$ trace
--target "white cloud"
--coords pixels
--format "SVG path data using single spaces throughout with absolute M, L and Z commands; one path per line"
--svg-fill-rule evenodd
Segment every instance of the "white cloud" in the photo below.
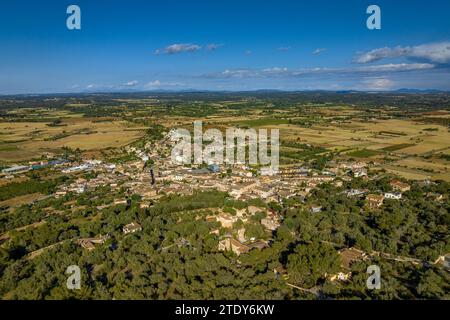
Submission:
M 321 68 L 317 67 L 313 68 L 298 69 L 290 70 L 285 67 L 276 67 L 261 69 L 226 69 L 224 72 L 207 75 L 210 77 L 237 78 L 257 78 L 282 77 L 280 76 L 289 77 L 297 77 L 322 74 L 346 75 L 351 74 L 366 74 L 377 75 L 389 73 L 415 71 L 433 69 L 435 65 L 427 63 L 401 63 L 399 64 L 389 64 L 369 66 L 364 66 L 345 68 Z
M 418 58 L 424 59 L 436 63 L 446 63 L 450 62 L 450 42 L 431 43 L 410 47 L 404 47 L 398 46 L 393 48 L 387 47 L 375 49 L 358 55 L 356 59 L 356 62 L 361 64 L 374 62 L 382 59 L 399 57 Z
M 212 44 L 208 44 L 206 47 L 206 50 L 211 51 L 213 51 L 223 46 L 223 44 L 219 44 L 211 43 Z
M 160 55 L 164 53 L 169 55 L 187 52 L 194 52 L 199 51 L 203 48 L 208 51 L 214 51 L 223 46 L 223 44 L 211 43 L 203 47 L 201 45 L 189 43 L 177 43 L 169 45 L 168 46 L 162 49 L 156 49 L 154 52 L 155 55 Z
M 185 84 L 178 82 L 173 82 L 165 81 L 155 80 L 147 83 L 141 87 L 145 90 L 160 89 L 177 89 L 181 88 L 185 86 Z
M 155 81 L 148 82 L 145 86 L 145 88 L 154 88 L 159 87 L 161 86 L 161 82 L 158 80 L 153 80 Z
M 136 80 L 132 80 L 134 81 L 130 81 L 123 84 L 125 86 L 131 87 L 134 86 L 138 85 L 139 82 Z
M 435 65 L 427 63 L 411 63 L 409 64 L 405 63 L 402 63 L 398 64 L 387 64 L 381 65 L 367 66 L 356 68 L 355 69 L 355 70 L 360 71 L 377 72 L 398 71 L 409 71 L 418 70 L 431 69 L 435 67 Z
M 268 68 L 260 70 L 244 69 L 232 69 L 234 70 L 227 69 L 219 74 L 218 77 L 233 78 L 243 78 L 262 77 L 266 77 L 283 75 L 289 75 L 288 69 L 284 67 L 283 68 L 277 67 L 271 67 L 273 68 Z
M 277 67 L 273 67 L 271 68 L 267 68 L 262 70 L 262 73 L 265 74 L 283 74 L 288 72 L 288 68 L 284 67 L 283 68 Z
M 361 54 L 357 57 L 356 62 L 361 64 L 373 62 L 383 59 L 388 58 L 393 58 L 402 56 L 406 56 L 410 50 L 409 48 L 405 48 L 401 47 L 397 46 L 399 47 L 391 48 L 387 47 L 375 49 L 365 53 Z
M 319 48 L 315 49 L 312 53 L 312 54 L 317 55 L 318 55 L 326 51 L 328 49 L 324 48 Z
M 194 52 L 200 50 L 202 47 L 196 44 L 186 43 L 181 43 L 179 44 L 173 44 L 166 47 L 165 46 L 164 52 L 167 54 L 174 54 L 186 52 Z M 158 49 L 158 51 L 157 49 L 158 55 L 161 51 Z
M 365 89 L 376 90 L 387 90 L 391 89 L 394 85 L 394 83 L 392 80 L 384 78 L 369 78 L 364 81 Z
M 256 76 L 256 72 L 246 69 L 242 69 L 232 70 L 226 69 L 225 71 L 221 72 L 221 75 L 224 77 L 236 77 L 240 78 Z
M 420 58 L 424 58 L 437 63 L 446 63 L 450 62 L 450 42 L 442 42 L 440 43 L 436 43 L 420 45 L 415 47 L 413 47 L 413 51 L 411 56 Z

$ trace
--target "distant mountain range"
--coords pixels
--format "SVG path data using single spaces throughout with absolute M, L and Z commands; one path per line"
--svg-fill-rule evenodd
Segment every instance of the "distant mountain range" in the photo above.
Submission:
M 313 92 L 336 93 L 450 93 L 450 91 L 447 91 L 435 89 L 424 89 L 404 88 L 394 90 L 335 90 L 337 91 L 331 90 L 318 89 L 306 90 L 292 90 L 270 89 L 244 90 L 241 91 L 237 90 L 229 90 L 187 89 L 165 89 L 143 90 L 139 90 L 127 89 L 115 91 L 93 91 L 87 90 L 80 93 L 143 93 L 147 92 L 156 93 L 200 93 L 204 92 L 217 93 L 256 92 L 254 93 L 280 93 L 287 92 L 285 93 L 302 92 Z
M 394 92 L 407 93 L 447 93 L 450 91 L 446 91 L 434 89 L 414 89 L 406 88 L 402 88 L 397 90 Z
M 234 91 L 226 90 L 222 90 L 180 89 L 176 90 L 166 89 L 144 90 L 135 90 L 131 89 L 117 90 L 96 90 L 98 91 L 90 90 L 86 90 L 81 92 L 65 93 L 48 93 L 12 94 L 0 95 L 0 97 L 24 97 L 53 96 L 89 95 L 127 94 L 144 94 L 148 93 L 153 94 L 160 94 L 207 93 L 213 94 L 216 93 L 230 94 L 245 93 L 265 94 L 300 93 L 348 94 L 365 94 L 363 93 L 372 94 L 393 94 L 397 93 L 404 94 L 450 94 L 450 91 L 447 91 L 435 89 L 424 89 L 402 88 L 395 90 L 378 91 L 370 90 L 338 90 L 334 91 L 330 90 L 290 90 L 268 89 Z

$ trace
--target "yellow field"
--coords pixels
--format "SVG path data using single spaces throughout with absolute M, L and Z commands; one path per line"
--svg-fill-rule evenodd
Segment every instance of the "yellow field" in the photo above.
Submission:
M 432 178 L 450 180 L 450 162 L 440 158 L 439 154 L 450 154 L 450 133 L 447 127 L 435 124 L 421 123 L 413 119 L 381 119 L 377 118 L 367 119 L 363 111 L 351 107 L 333 106 L 326 107 L 304 106 L 305 114 L 299 114 L 293 109 L 271 110 L 270 114 L 258 108 L 248 110 L 249 114 L 237 116 L 233 115 L 235 110 L 226 108 L 230 105 L 224 102 L 215 106 L 223 108 L 223 113 L 197 119 L 203 121 L 203 129 L 214 127 L 221 129 L 232 127 L 243 127 L 279 129 L 282 147 L 284 141 L 293 141 L 325 148 L 331 151 L 340 151 L 345 156 L 362 158 L 379 162 L 390 171 L 412 179 Z M 126 145 L 142 136 L 146 128 L 139 124 L 132 125 L 128 122 L 115 120 L 96 122 L 79 114 L 73 114 L 65 110 L 60 111 L 41 109 L 22 109 L 11 111 L 18 114 L 22 113 L 36 117 L 57 117 L 63 120 L 62 125 L 53 126 L 40 122 L 30 122 L 16 123 L 0 122 L 0 161 L 19 161 L 38 157 L 46 152 L 56 152 L 64 146 L 80 149 L 90 154 L 97 154 L 99 150 L 111 147 L 118 147 Z M 174 117 L 167 115 L 159 118 L 158 123 L 170 127 L 183 127 L 192 128 L 192 118 L 180 116 Z M 429 118 L 450 116 L 448 112 L 441 111 L 422 115 Z M 384 116 L 389 117 L 388 111 L 380 111 Z M 294 124 L 307 122 L 312 126 Z M 289 118 L 290 113 L 298 115 Z
M 351 123 L 339 124 L 334 124 L 327 126 L 314 126 L 310 128 L 303 128 L 293 125 L 284 124 L 284 125 L 272 126 L 280 129 L 280 137 L 284 140 L 296 140 L 298 137 L 302 141 L 330 148 L 339 147 L 365 148 L 375 150 L 380 150 L 387 147 L 406 144 L 411 144 L 412 146 L 393 151 L 394 154 L 420 154 L 430 152 L 444 151 L 450 149 L 450 134 L 444 126 L 420 124 L 409 120 L 381 120 L 374 122 L 364 122 L 352 121 Z M 435 128 L 439 130 L 428 132 L 423 130 L 429 128 Z
M 436 179 L 442 179 L 444 178 L 442 177 L 438 178 L 435 176 L 431 174 L 426 173 L 422 171 L 409 169 L 390 165 L 383 165 L 383 168 L 387 170 L 387 171 L 400 176 L 407 179 L 414 180 Z M 449 181 L 448 180 L 448 175 L 446 175 L 447 179 L 443 179 Z
M 133 128 L 125 121 L 94 122 L 93 120 L 85 118 L 65 118 L 61 126 L 51 127 L 47 123 L 31 122 L 18 123 L 4 122 L 0 122 L 0 156 L 0 160 L 7 161 L 18 161 L 38 157 L 46 152 L 56 151 L 64 146 L 72 148 L 79 148 L 82 150 L 97 150 L 112 147 L 117 147 L 126 145 L 135 140 L 143 135 L 143 127 L 137 128 L 140 130 L 128 130 Z
M 408 158 L 400 160 L 394 163 L 397 165 L 402 166 L 404 166 L 410 168 L 416 168 L 429 169 L 433 170 L 437 172 L 443 172 L 448 168 L 450 168 L 450 163 L 445 163 L 445 161 L 440 161 L 433 159 L 433 161 L 428 161 L 424 159 L 417 158 L 411 157 L 412 158 Z
M 353 114 L 352 109 L 330 108 L 323 108 L 317 111 L 324 117 L 333 120 L 326 123 L 313 125 L 309 128 L 287 123 L 252 126 L 256 128 L 280 129 L 281 146 L 284 141 L 294 141 L 322 147 L 335 151 L 341 151 L 345 153 L 364 149 L 376 151 L 365 159 L 383 161 L 383 158 L 388 157 L 399 160 L 394 162 L 384 163 L 382 167 L 389 171 L 409 179 L 442 179 L 450 181 L 450 161 L 440 160 L 437 156 L 429 161 L 419 156 L 446 154 L 450 154 L 450 133 L 445 126 L 420 123 L 416 121 L 399 119 L 362 121 L 355 116 L 355 120 L 345 122 L 337 120 L 333 117 L 343 115 L 342 110 L 346 115 Z M 244 120 L 248 122 L 249 118 L 226 117 L 212 117 L 203 120 L 214 126 L 220 127 L 224 125 L 233 126 Z M 252 121 L 264 116 L 251 116 Z
M 343 122 L 335 121 L 307 128 L 292 124 L 280 124 L 253 126 L 255 128 L 276 128 L 280 130 L 280 137 L 282 141 L 298 141 L 337 150 L 353 148 L 358 149 L 366 148 L 372 150 L 385 151 L 395 155 L 418 155 L 426 153 L 448 153 L 450 149 L 450 133 L 446 127 L 440 125 L 419 123 L 413 120 L 390 119 L 392 120 L 380 120 L 362 121 L 356 120 Z M 203 120 L 205 126 L 207 122 L 213 126 L 235 126 L 243 121 L 248 121 L 249 117 L 214 116 Z M 317 112 L 330 119 L 338 115 L 351 114 L 355 111 L 350 108 L 321 108 Z M 177 119 L 180 124 L 191 125 L 191 120 Z M 250 120 L 256 120 L 265 116 L 253 115 Z M 388 149 L 393 146 L 393 150 Z

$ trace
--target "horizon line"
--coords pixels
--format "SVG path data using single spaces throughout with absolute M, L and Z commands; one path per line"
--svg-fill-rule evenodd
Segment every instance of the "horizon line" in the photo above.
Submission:
M 112 94 L 137 94 L 142 93 L 165 94 L 171 93 L 175 94 L 180 93 L 248 93 L 267 92 L 290 93 L 326 92 L 329 93 L 370 93 L 374 94 L 379 93 L 412 93 L 410 94 L 419 93 L 427 94 L 438 93 L 445 93 L 450 94 L 450 90 L 432 89 L 403 88 L 390 90 L 368 90 L 346 89 L 339 90 L 319 89 L 299 89 L 291 90 L 266 88 L 268 89 L 240 90 L 222 90 L 200 89 L 187 89 L 173 90 L 169 89 L 151 90 L 109 91 L 90 91 L 68 92 L 29 93 L 12 93 L 0 94 L 0 97 L 31 96 L 47 96 L 70 95 L 89 95 Z

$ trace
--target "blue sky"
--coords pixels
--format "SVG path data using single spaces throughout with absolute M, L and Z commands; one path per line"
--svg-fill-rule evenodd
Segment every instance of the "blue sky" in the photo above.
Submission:
M 394 90 L 400 88 L 439 89 L 450 90 L 450 0 L 406 1 L 325 0 L 305 1 L 266 0 L 188 1 L 167 1 L 50 0 L 28 1 L 2 1 L 0 12 L 0 94 L 138 90 L 185 89 L 232 90 L 272 89 L 295 90 L 325 89 L 330 90 Z M 366 9 L 371 3 L 381 7 L 382 30 L 369 30 L 366 26 Z M 66 25 L 66 9 L 71 3 L 81 7 L 81 30 L 67 30 Z

